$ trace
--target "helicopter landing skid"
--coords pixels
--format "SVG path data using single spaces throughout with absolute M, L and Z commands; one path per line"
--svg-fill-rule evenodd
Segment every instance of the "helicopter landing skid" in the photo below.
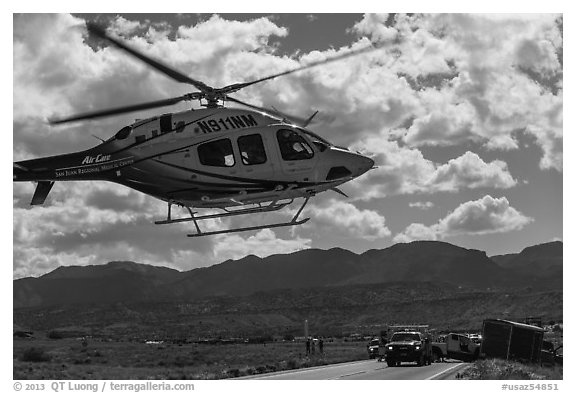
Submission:
M 212 235 L 241 232 L 271 228 L 285 227 L 290 226 L 294 226 L 303 224 L 310 220 L 310 218 L 306 218 L 301 220 L 292 220 L 289 222 L 257 226 L 245 227 L 233 229 L 221 230 L 222 231 L 200 232 L 202 231 L 192 234 L 188 234 L 187 237 L 199 237 Z
M 294 202 L 293 199 L 283 202 L 274 201 L 267 205 L 258 204 L 258 206 L 249 207 L 240 209 L 230 210 L 223 208 L 224 212 L 199 216 L 188 207 L 186 207 L 191 217 L 171 219 L 171 203 L 168 204 L 168 216 L 166 220 L 156 221 L 155 224 L 160 225 L 192 221 L 195 225 L 197 233 L 186 235 L 189 237 L 199 237 L 220 234 L 242 232 L 247 231 L 300 225 L 306 223 L 310 218 L 299 220 L 297 219 L 306 205 L 310 197 L 308 196 L 294 216 L 290 221 L 282 223 L 245 227 L 215 231 L 203 232 L 198 225 L 198 221 L 202 220 L 235 216 L 239 215 L 277 211 Z

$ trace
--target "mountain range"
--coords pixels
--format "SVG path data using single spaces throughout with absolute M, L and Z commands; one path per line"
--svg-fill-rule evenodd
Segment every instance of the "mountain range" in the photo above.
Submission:
M 348 287 L 396 283 L 431 283 L 435 285 L 480 292 L 531 288 L 535 290 L 562 290 L 562 242 L 552 242 L 526 248 L 519 253 L 488 257 L 484 251 L 466 249 L 444 242 L 430 241 L 397 244 L 385 249 L 368 251 L 358 254 L 339 248 L 326 250 L 312 249 L 261 258 L 253 255 L 237 260 L 229 260 L 217 265 L 182 272 L 174 269 L 128 262 L 110 262 L 104 265 L 60 267 L 40 277 L 18 279 L 13 282 L 13 309 L 45 307 L 144 302 L 189 302 L 210 297 L 238 297 L 284 290 L 305 290 L 313 288 L 328 288 L 334 291 Z

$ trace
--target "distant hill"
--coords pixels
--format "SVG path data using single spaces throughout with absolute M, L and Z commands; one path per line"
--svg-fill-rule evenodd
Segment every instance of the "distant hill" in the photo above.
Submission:
M 563 243 L 559 241 L 552 242 L 528 247 L 517 254 L 512 254 L 493 256 L 492 260 L 501 267 L 508 269 L 522 269 L 534 275 L 543 275 L 547 276 L 555 274 L 559 268 L 561 272 L 563 261 Z
M 93 266 L 79 266 L 61 267 L 39 278 L 27 278 L 13 281 L 13 308 L 77 304 L 143 301 L 156 301 L 164 295 L 159 288 L 178 278 L 181 274 L 178 270 L 128 262 L 111 262 L 105 265 Z
M 259 292 L 313 288 L 333 288 L 344 293 L 343 287 L 396 282 L 448 284 L 452 287 L 483 291 L 501 288 L 522 288 L 529 286 L 538 289 L 561 289 L 562 275 L 562 242 L 556 242 L 527 248 L 517 255 L 488 258 L 485 252 L 465 249 L 445 242 L 419 241 L 394 246 L 381 250 L 370 250 L 360 255 L 340 248 L 325 250 L 311 249 L 283 255 L 274 255 L 264 258 L 248 256 L 239 260 L 230 260 L 214 266 L 182 272 L 172 269 L 127 262 L 111 262 L 105 265 L 61 267 L 41 277 L 15 280 L 13 284 L 14 308 L 139 302 L 182 301 L 218 296 L 247 296 Z
M 507 270 L 508 274 L 511 273 L 517 276 L 524 276 L 526 282 L 530 285 L 537 285 L 551 287 L 562 288 L 563 256 L 563 243 L 559 241 L 555 241 L 525 248 L 520 253 L 516 254 L 498 255 L 491 258 L 497 265 Z
M 139 264 L 131 261 L 114 261 L 103 265 L 76 266 L 60 267 L 46 274 L 42 277 L 46 279 L 91 279 L 111 277 L 118 275 L 129 274 L 140 276 L 144 276 L 150 279 L 160 282 L 169 281 L 176 278 L 180 272 L 174 269 L 143 264 Z
M 501 270 L 483 251 L 465 249 L 448 243 L 431 241 L 419 241 L 410 243 L 400 243 L 383 250 L 370 250 L 361 255 L 367 266 L 366 272 L 362 276 L 352 279 L 355 283 L 374 282 L 376 278 L 385 278 L 385 281 L 418 281 L 445 282 L 460 286 L 482 289 L 518 284 L 513 277 L 503 277 Z

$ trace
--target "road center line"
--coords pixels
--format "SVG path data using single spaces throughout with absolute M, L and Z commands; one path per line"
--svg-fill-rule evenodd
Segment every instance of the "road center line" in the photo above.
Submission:
M 357 372 L 343 375 L 333 378 L 329 378 L 329 380 L 335 380 L 346 377 L 362 374 L 364 374 L 367 372 L 365 371 L 359 371 L 361 372 Z
M 360 360 L 362 361 L 357 361 L 331 364 L 298 369 L 286 370 L 271 373 L 261 374 L 257 376 L 250 376 L 235 378 L 236 379 L 267 379 L 286 374 L 303 374 L 313 372 L 322 369 L 328 370 L 329 369 L 334 369 L 347 366 L 359 364 L 368 362 L 365 360 Z

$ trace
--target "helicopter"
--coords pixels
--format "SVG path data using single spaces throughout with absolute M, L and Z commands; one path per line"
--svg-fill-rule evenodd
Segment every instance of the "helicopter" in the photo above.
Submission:
M 184 101 L 199 100 L 201 108 L 140 119 L 122 128 L 102 143 L 84 151 L 13 162 L 13 180 L 17 182 L 32 181 L 37 183 L 30 205 L 42 205 L 56 181 L 107 181 L 117 183 L 164 201 L 168 204 L 167 218 L 154 223 L 160 225 L 193 221 L 196 232 L 186 236 L 195 237 L 299 225 L 306 223 L 310 218 L 298 219 L 310 198 L 322 192 L 331 190 L 346 196 L 337 186 L 356 178 L 374 168 L 374 161 L 369 157 L 335 145 L 306 128 L 317 113 L 304 120 L 242 101 L 229 95 L 246 87 L 292 73 L 377 49 L 370 47 L 329 58 L 252 81 L 215 88 L 192 78 L 138 51 L 96 24 L 87 22 L 87 31 L 178 82 L 191 85 L 198 90 L 178 97 L 116 108 L 84 113 L 48 121 L 53 125 L 91 119 L 168 106 Z M 304 200 L 290 221 L 278 223 L 202 232 L 198 221 L 281 210 L 300 198 Z M 172 217 L 173 206 L 187 209 L 189 216 Z M 225 106 L 225 102 L 233 102 L 249 109 Z M 209 209 L 207 214 L 198 214 L 200 209 Z

